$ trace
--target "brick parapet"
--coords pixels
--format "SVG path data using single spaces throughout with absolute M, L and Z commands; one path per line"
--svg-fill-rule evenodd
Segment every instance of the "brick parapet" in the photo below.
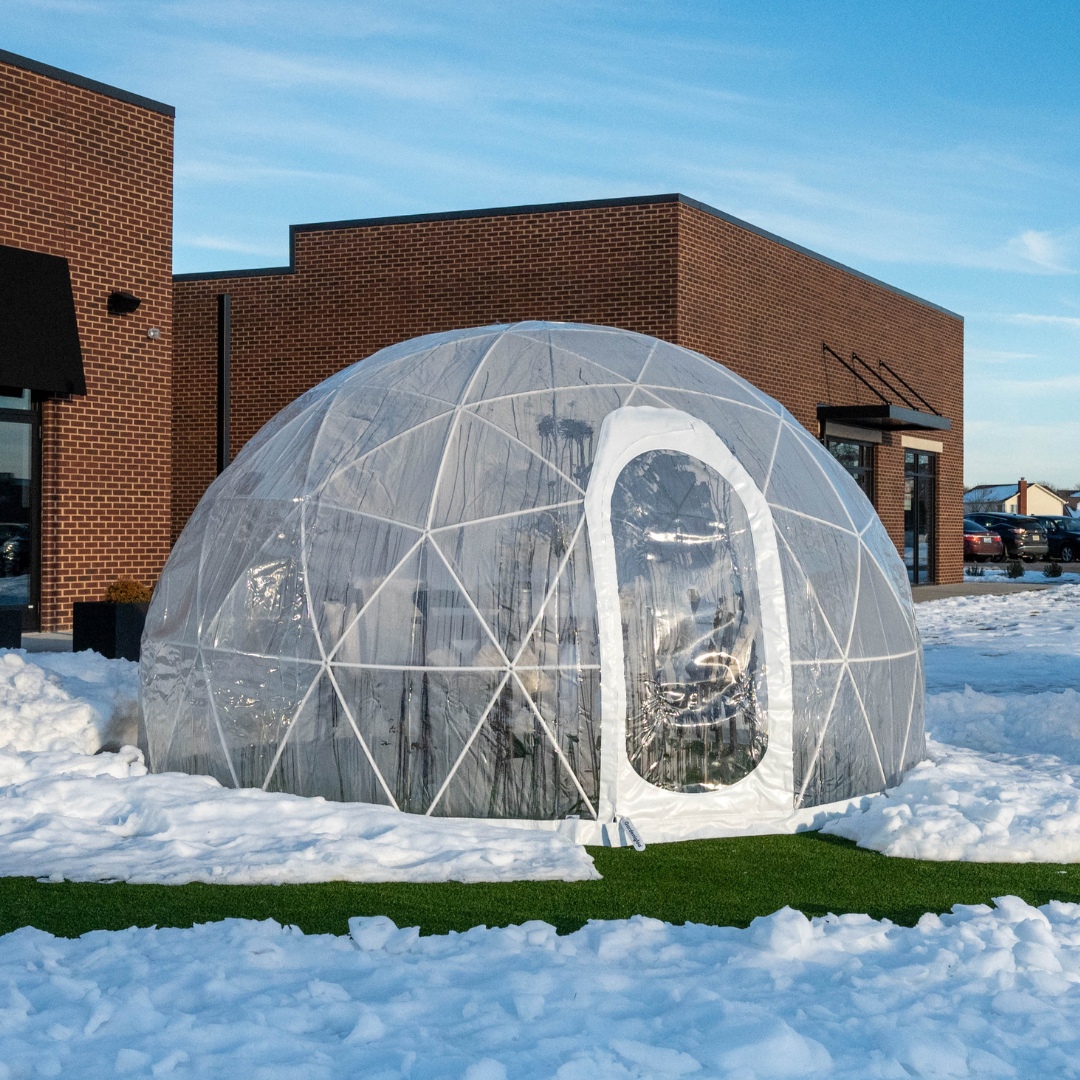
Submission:
M 329 375 L 385 346 L 412 336 L 474 325 L 531 319 L 592 322 L 646 333 L 702 351 L 781 400 L 817 436 L 816 404 L 859 404 L 870 400 L 870 393 L 833 360 L 823 365 L 821 344 L 890 363 L 953 422 L 941 461 L 938 539 L 940 581 L 961 577 L 960 508 L 962 485 L 962 321 L 953 315 L 762 233 L 673 197 L 665 201 L 376 224 L 357 223 L 293 229 L 293 271 L 176 281 L 173 536 L 177 536 L 215 472 L 216 295 L 232 295 L 232 455 L 282 406 Z M 902 449 L 887 439 L 876 451 L 882 519 L 899 548 L 903 542 Z

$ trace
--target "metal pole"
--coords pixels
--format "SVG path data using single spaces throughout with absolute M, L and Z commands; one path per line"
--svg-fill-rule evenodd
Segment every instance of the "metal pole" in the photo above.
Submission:
M 230 349 L 231 317 L 231 298 L 229 294 L 222 294 L 217 297 L 218 313 L 217 356 L 217 473 L 220 474 L 230 463 Z

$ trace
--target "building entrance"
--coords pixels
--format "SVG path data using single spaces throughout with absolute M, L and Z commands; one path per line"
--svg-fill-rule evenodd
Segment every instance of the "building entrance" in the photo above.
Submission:
M 904 558 L 911 584 L 930 584 L 936 580 L 935 553 L 936 485 L 936 455 L 928 452 L 905 450 L 904 539 Z
M 39 599 L 39 494 L 40 460 L 38 431 L 40 413 L 31 404 L 29 391 L 0 390 L 0 607 L 19 607 L 23 610 L 22 625 L 23 631 L 37 631 L 40 626 Z

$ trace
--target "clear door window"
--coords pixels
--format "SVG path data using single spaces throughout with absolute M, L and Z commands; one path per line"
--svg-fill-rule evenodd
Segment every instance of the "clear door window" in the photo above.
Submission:
M 612 497 L 611 516 L 621 608 L 627 702 L 627 753 L 636 772 L 655 786 L 680 792 L 706 792 L 737 782 L 754 769 L 765 753 L 768 739 L 760 613 L 752 537 L 746 511 L 732 488 L 716 471 L 686 454 L 663 450 L 646 453 L 632 460 L 618 477 Z

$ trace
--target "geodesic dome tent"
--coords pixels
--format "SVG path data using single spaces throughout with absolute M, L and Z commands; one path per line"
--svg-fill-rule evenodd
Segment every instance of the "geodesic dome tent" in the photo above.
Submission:
M 461 330 L 402 342 L 347 368 L 292 403 L 262 429 L 207 491 L 172 552 L 150 606 L 142 650 L 141 699 L 153 769 L 209 773 L 225 784 L 392 805 L 411 813 L 493 818 L 569 829 L 582 839 L 599 840 L 601 826 L 629 817 L 647 840 L 786 829 L 803 810 L 892 787 L 924 753 L 922 657 L 905 569 L 869 501 L 837 461 L 778 402 L 702 355 L 643 335 L 596 326 L 536 322 Z

